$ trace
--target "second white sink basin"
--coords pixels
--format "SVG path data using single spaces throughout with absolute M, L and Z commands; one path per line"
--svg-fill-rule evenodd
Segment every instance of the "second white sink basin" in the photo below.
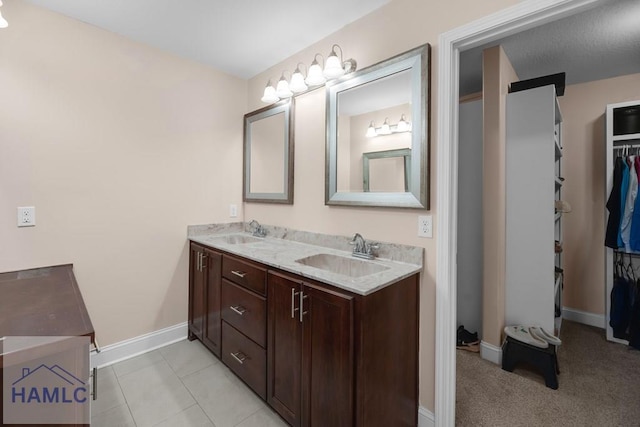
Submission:
M 336 255 L 321 253 L 296 260 L 297 263 L 334 273 L 354 278 L 361 277 L 384 271 L 389 269 L 389 267 L 371 262 Z

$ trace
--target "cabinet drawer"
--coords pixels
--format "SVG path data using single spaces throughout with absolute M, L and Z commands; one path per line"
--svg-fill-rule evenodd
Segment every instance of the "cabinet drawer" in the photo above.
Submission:
M 266 399 L 266 351 L 224 321 L 222 323 L 222 359 L 225 364 L 263 399 Z
M 227 279 L 237 284 L 252 290 L 262 295 L 266 295 L 266 270 L 253 263 L 246 262 L 230 256 L 223 256 L 223 262 L 222 275 Z
M 251 292 L 224 279 L 222 285 L 222 295 L 221 299 L 222 307 L 222 318 L 228 323 L 261 346 L 265 348 L 266 338 L 266 299 Z

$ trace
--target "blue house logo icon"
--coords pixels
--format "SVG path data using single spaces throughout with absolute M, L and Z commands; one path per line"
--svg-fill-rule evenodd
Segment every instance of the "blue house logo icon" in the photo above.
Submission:
M 22 376 L 12 383 L 11 394 L 11 403 L 34 404 L 66 404 L 83 403 L 87 401 L 87 386 L 84 382 L 69 372 L 58 365 L 49 366 L 42 364 L 33 369 L 27 368 L 22 368 Z

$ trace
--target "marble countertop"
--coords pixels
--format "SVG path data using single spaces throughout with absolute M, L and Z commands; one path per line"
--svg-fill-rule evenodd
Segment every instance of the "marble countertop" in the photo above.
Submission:
M 192 241 L 311 279 L 323 282 L 360 295 L 367 295 L 421 271 L 424 249 L 410 246 L 380 243 L 380 257 L 373 260 L 365 260 L 352 257 L 349 248 L 349 238 L 342 236 L 333 236 L 267 226 L 267 236 L 263 238 L 253 238 L 250 233 L 244 231 L 246 226 L 243 222 L 229 224 L 214 224 L 202 226 L 189 226 L 188 231 L 188 239 Z M 343 274 L 303 264 L 295 261 L 319 254 L 327 254 L 346 258 L 343 264 L 356 264 L 355 267 L 371 267 L 360 263 L 369 263 L 378 265 L 371 270 L 382 270 L 357 277 L 352 277 L 347 273 Z M 231 243 L 235 236 L 248 239 L 247 243 Z M 385 258 L 384 254 L 391 255 Z

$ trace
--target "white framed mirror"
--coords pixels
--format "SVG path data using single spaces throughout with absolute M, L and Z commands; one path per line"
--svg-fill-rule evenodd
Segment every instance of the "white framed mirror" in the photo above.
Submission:
M 244 202 L 255 202 L 293 204 L 293 171 L 294 155 L 293 114 L 294 104 L 292 100 L 288 100 L 248 113 L 244 117 L 243 198 Z
M 326 132 L 326 164 L 325 205 L 336 205 L 392 207 L 423 209 L 429 209 L 429 143 L 430 45 L 426 44 L 354 73 L 350 78 L 327 83 Z M 380 176 L 388 176 L 390 180 L 402 180 L 406 176 L 406 186 L 395 186 L 390 183 L 380 183 L 379 190 L 365 189 L 364 168 L 367 161 L 371 172 L 371 157 L 364 154 L 375 152 L 400 152 L 395 150 L 410 150 L 410 155 L 400 157 L 393 155 L 378 163 L 388 169 Z M 397 173 L 390 173 L 395 166 Z M 403 161 L 408 160 L 408 167 Z

